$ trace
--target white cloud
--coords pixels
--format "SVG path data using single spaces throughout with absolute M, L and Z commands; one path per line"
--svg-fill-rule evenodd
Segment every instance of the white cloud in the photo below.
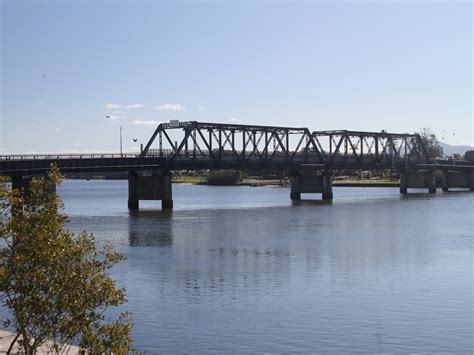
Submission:
M 163 104 L 155 108 L 161 110 L 180 111 L 182 111 L 186 109 L 180 104 Z
M 135 104 L 128 104 L 124 106 L 124 108 L 129 109 L 143 108 L 144 106 L 143 104 L 137 103 Z
M 114 103 L 110 103 L 106 105 L 106 108 L 109 109 L 117 109 L 123 107 L 121 106 L 123 105 Z
M 108 120 L 112 121 L 119 120 L 123 120 L 127 119 L 126 111 L 122 110 L 114 110 L 109 113 L 106 113 L 105 119 Z M 124 106 L 121 107 L 124 108 Z
M 207 107 L 203 105 L 199 105 L 198 108 L 199 111 L 202 111 L 207 109 Z
M 48 151 L 44 153 L 51 154 L 112 154 L 116 153 L 115 154 L 119 153 L 119 149 L 105 151 L 102 149 L 79 149 L 75 148 L 71 149 L 62 149 L 59 151 Z M 124 153 L 126 152 L 124 148 Z
M 109 114 L 111 115 L 106 115 L 105 119 L 108 120 L 112 121 L 117 120 L 119 120 L 123 118 L 121 117 L 126 117 L 118 114 Z
M 63 128 L 55 128 L 56 131 L 59 132 L 63 131 Z
M 72 145 L 75 147 L 80 147 L 84 145 L 81 143 L 76 143 Z
M 140 103 L 130 104 L 122 104 L 114 103 L 110 103 L 106 105 L 106 109 L 111 109 L 109 110 L 116 109 L 121 109 L 119 108 L 126 109 L 132 109 L 143 108 L 144 106 L 144 105 Z
M 72 149 L 63 149 L 56 151 L 57 150 L 38 151 L 34 150 L 18 151 L 13 151 L 3 154 L 23 154 L 27 155 L 48 154 L 53 154 L 51 155 L 58 154 L 116 154 L 120 153 L 119 149 L 108 150 L 100 149 L 84 149 L 74 148 Z M 137 153 L 137 146 L 134 147 L 124 147 L 123 152 L 126 153 Z
M 137 152 L 138 148 L 138 146 L 136 145 L 134 146 L 124 146 L 123 149 L 124 152 Z M 135 143 L 138 144 L 140 143 Z
M 130 122 L 132 123 L 130 124 L 137 125 L 154 125 L 152 126 L 159 125 L 161 122 L 162 124 L 162 121 L 154 120 L 134 120 Z
M 236 122 L 241 122 L 241 120 L 237 118 L 233 117 L 229 119 L 231 120 L 229 121 L 233 122 L 238 123 Z

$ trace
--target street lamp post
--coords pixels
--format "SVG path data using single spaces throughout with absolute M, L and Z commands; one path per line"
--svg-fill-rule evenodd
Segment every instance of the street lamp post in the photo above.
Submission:
M 123 157 L 122 142 L 122 132 L 123 128 L 121 126 L 120 128 L 120 153 L 121 157 Z

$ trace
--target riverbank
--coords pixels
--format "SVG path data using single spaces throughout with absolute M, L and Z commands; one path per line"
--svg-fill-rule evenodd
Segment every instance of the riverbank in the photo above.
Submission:
M 333 181 L 333 186 L 336 187 L 400 187 L 399 181 L 379 180 L 367 180 L 337 180 Z M 240 186 L 250 186 L 254 187 L 273 186 L 291 186 L 290 180 L 271 180 L 249 179 L 244 179 L 235 185 Z
M 395 181 L 379 179 L 372 179 L 350 180 L 352 179 L 339 180 L 335 179 L 333 182 L 333 186 L 338 187 L 399 187 L 400 185 L 399 181 Z M 287 179 L 282 180 L 278 179 L 269 179 L 245 178 L 235 184 L 235 186 L 250 186 L 254 187 L 275 186 L 291 186 L 291 181 Z M 208 185 L 207 178 L 203 176 L 173 176 L 172 182 L 176 184 L 185 184 Z M 123 178 L 117 179 L 108 179 L 98 176 L 91 179 L 85 179 L 88 180 L 124 180 Z M 80 178 L 72 178 L 76 180 Z M 8 180 L 4 181 L 8 183 Z
M 394 181 L 378 179 L 363 179 L 359 180 L 333 180 L 333 186 L 338 187 L 400 187 L 399 181 Z M 276 186 L 291 186 L 291 181 L 287 179 L 282 180 L 278 179 L 269 179 L 247 178 L 236 183 L 236 186 L 250 186 L 255 187 Z M 208 185 L 206 178 L 204 177 L 181 176 L 179 177 L 173 178 L 173 183 L 195 184 L 202 185 Z
M 15 336 L 15 333 L 3 330 L 0 330 L 0 354 L 6 354 Z M 71 346 L 63 350 L 65 351 L 61 351 L 61 354 L 75 355 L 80 353 L 78 346 Z M 42 355 L 51 354 L 47 343 L 37 349 L 37 355 Z M 18 343 L 16 343 L 13 348 L 11 354 L 20 354 L 18 347 Z
M 182 175 L 178 176 L 173 176 L 172 178 L 172 182 L 175 183 L 194 184 L 204 184 L 208 181 L 207 180 L 205 177 L 201 176 L 185 176 Z
M 395 181 L 378 179 L 363 179 L 359 180 L 337 180 L 333 181 L 333 186 L 338 187 L 399 187 L 400 185 L 399 181 Z

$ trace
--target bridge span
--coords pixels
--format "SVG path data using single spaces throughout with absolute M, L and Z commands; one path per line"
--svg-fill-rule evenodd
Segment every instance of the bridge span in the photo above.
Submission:
M 146 145 L 135 154 L 82 154 L 0 155 L 0 175 L 11 176 L 12 188 L 27 188 L 32 177 L 44 175 L 53 163 L 64 173 L 116 172 L 128 171 L 129 193 L 128 206 L 133 209 L 138 208 L 139 200 L 161 200 L 163 209 L 173 207 L 171 176 L 174 170 L 212 170 L 223 169 L 265 171 L 284 171 L 292 178 L 290 198 L 298 200 L 302 193 L 321 193 L 323 199 L 333 199 L 331 174 L 339 170 L 379 170 L 390 169 L 400 174 L 400 193 L 407 193 L 409 188 L 425 188 L 431 193 L 436 192 L 435 171 L 443 171 L 443 190 L 448 192 L 450 188 L 466 188 L 474 191 L 474 163 L 432 160 L 422 138 L 418 134 L 337 130 L 311 132 L 308 128 L 209 123 L 192 121 L 188 122 L 171 121 L 159 125 Z

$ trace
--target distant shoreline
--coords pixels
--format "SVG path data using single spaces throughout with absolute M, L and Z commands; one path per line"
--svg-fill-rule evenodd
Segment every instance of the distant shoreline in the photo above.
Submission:
M 353 180 L 350 179 L 346 180 L 333 180 L 332 185 L 335 187 L 399 187 L 400 185 L 399 181 L 381 180 L 371 180 L 367 179 L 361 180 Z M 248 179 L 244 179 L 234 185 L 225 185 L 228 186 L 239 186 L 262 187 L 289 187 L 292 183 L 288 180 L 266 179 L 254 179 L 250 178 Z M 204 177 L 180 176 L 182 177 L 173 177 L 173 183 L 176 184 L 198 185 L 217 186 L 223 186 L 219 185 L 209 184 Z M 120 180 L 127 180 L 123 178 L 106 178 L 102 176 L 93 176 L 89 178 L 66 177 L 67 180 L 111 180 L 115 181 Z M 4 181 L 8 183 L 8 180 Z
M 333 187 L 399 187 L 400 185 L 399 181 L 379 180 L 372 180 L 374 181 L 366 180 L 337 180 L 332 183 Z M 291 182 L 287 181 L 282 183 L 280 180 L 266 180 L 248 179 L 244 179 L 234 186 L 248 186 L 257 187 L 274 186 L 289 187 Z M 207 185 L 207 183 L 199 183 L 203 185 Z
M 400 187 L 400 183 L 398 181 L 394 181 L 372 182 L 363 182 L 351 181 L 349 180 L 347 181 L 342 180 L 340 181 L 333 182 L 333 187 Z

